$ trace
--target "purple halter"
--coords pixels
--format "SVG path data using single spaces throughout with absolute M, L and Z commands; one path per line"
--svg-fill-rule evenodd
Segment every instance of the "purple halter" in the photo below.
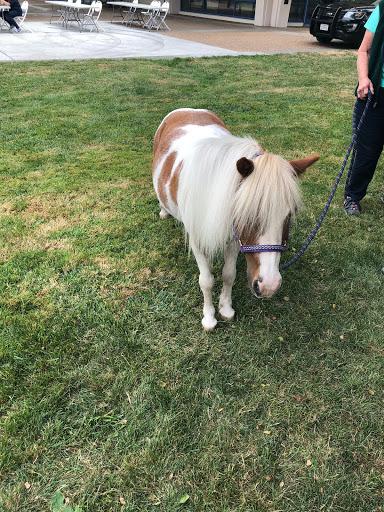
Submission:
M 234 236 L 235 240 L 239 243 L 239 249 L 240 253 L 251 253 L 274 252 L 285 252 L 288 248 L 286 241 L 282 244 L 264 244 L 246 245 L 242 244 L 240 239 L 235 228 L 233 228 Z
M 283 244 L 265 244 L 245 245 L 242 243 L 240 238 L 235 227 L 233 227 L 234 238 L 239 244 L 239 249 L 240 253 L 251 253 L 274 252 L 283 252 L 288 249 L 287 242 L 283 240 Z M 264 154 L 263 152 L 256 152 L 251 159 L 253 160 L 258 157 Z

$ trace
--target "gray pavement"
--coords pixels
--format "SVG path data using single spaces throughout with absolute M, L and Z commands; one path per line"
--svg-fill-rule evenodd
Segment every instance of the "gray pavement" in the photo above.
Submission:
M 168 36 L 158 32 L 147 32 L 141 29 L 131 29 L 121 25 L 104 22 L 100 22 L 102 32 L 80 32 L 75 26 L 66 30 L 59 24 L 51 24 L 47 21 L 37 21 L 24 24 L 22 33 L 10 33 L 4 30 L 0 32 L 0 62 L 13 61 L 71 60 L 95 59 L 104 58 L 108 59 L 127 58 L 158 58 L 239 55 L 239 52 L 198 42 L 190 41 Z

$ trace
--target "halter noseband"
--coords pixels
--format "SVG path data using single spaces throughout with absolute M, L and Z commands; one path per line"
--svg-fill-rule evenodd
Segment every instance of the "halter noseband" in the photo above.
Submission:
M 275 252 L 285 252 L 288 248 L 287 244 L 287 240 L 284 240 L 282 244 L 265 244 L 245 245 L 242 243 L 237 231 L 235 227 L 233 227 L 234 238 L 239 244 L 239 249 L 240 253 L 252 253 Z M 253 160 L 258 157 L 264 154 L 263 152 L 256 152 L 251 159 Z
M 275 252 L 283 252 L 288 249 L 287 242 L 283 242 L 283 244 L 262 244 L 248 245 L 244 245 L 238 235 L 236 230 L 234 228 L 234 236 L 235 240 L 239 243 L 239 249 L 240 253 L 252 253 Z

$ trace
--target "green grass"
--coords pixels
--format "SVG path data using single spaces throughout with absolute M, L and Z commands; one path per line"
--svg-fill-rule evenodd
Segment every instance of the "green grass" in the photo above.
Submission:
M 161 61 L 110 61 L 3 65 L 1 106 L 0 193 L 0 512 L 135 512 L 139 511 L 254 512 L 378 512 L 384 510 L 383 325 L 383 207 L 378 200 L 383 189 L 383 167 L 381 163 L 364 204 L 364 216 L 348 219 L 340 207 L 343 192 L 339 191 L 323 228 L 307 255 L 284 276 L 283 288 L 271 301 L 256 301 L 247 290 L 244 261 L 240 257 L 233 301 L 239 317 L 232 323 L 220 322 L 215 333 L 205 335 L 200 326 L 202 301 L 195 262 L 185 251 L 182 229 L 172 220 L 160 221 L 151 182 L 151 142 L 158 124 L 170 110 L 183 106 L 208 108 L 218 113 L 235 134 L 252 134 L 269 150 L 291 159 L 319 151 L 321 160 L 302 181 L 305 207 L 292 233 L 291 246 L 298 247 L 320 212 L 349 142 L 356 56 L 345 54 L 330 56 L 312 55 Z

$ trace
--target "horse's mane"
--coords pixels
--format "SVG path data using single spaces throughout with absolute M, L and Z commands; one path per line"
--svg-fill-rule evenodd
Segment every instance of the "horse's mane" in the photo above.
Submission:
M 254 139 L 236 137 L 229 134 L 224 136 L 207 138 L 198 141 L 186 150 L 180 181 L 178 199 L 181 216 L 191 245 L 195 245 L 209 257 L 213 257 L 216 252 L 224 250 L 226 244 L 233 235 L 233 226 L 240 232 L 257 229 L 261 235 L 269 226 L 282 222 L 289 213 L 294 214 L 300 203 L 299 190 L 293 169 L 288 162 L 281 157 L 270 153 L 263 154 L 254 160 L 255 170 L 244 180 L 236 169 L 236 163 L 242 156 L 250 159 L 262 149 Z

